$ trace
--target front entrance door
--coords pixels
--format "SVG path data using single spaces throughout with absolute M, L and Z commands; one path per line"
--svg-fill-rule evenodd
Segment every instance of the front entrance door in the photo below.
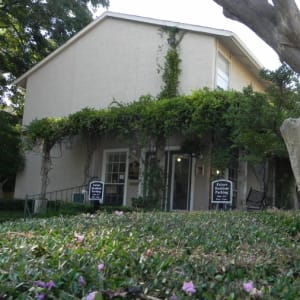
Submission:
M 192 162 L 191 155 L 187 154 L 172 154 L 171 157 L 172 166 L 171 171 L 171 188 L 170 192 L 171 208 L 173 210 L 190 210 L 190 206 L 191 174 L 191 166 Z

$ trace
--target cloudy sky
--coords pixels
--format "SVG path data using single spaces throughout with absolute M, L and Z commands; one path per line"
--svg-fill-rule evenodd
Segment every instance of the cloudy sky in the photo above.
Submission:
M 136 15 L 161 19 L 179 22 L 211 27 L 233 31 L 244 43 L 261 64 L 267 68 L 273 70 L 277 68 L 280 64 L 277 54 L 250 30 L 245 26 L 238 22 L 229 20 L 223 16 L 221 7 L 211 0 L 138 0 L 110 0 L 110 11 Z M 104 9 L 99 9 L 95 15 L 99 15 L 104 12 Z M 300 3 L 300 0 L 295 1 Z

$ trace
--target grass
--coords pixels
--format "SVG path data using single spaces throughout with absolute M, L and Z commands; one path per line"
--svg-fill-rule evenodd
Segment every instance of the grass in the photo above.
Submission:
M 1 223 L 0 231 L 0 299 L 77 299 L 85 299 L 91 292 L 97 292 L 95 299 L 253 299 L 300 299 L 300 212 L 271 212 L 250 213 L 240 212 L 196 212 L 190 213 L 130 212 L 119 215 L 102 212 L 94 215 L 86 214 L 76 216 L 33 219 L 25 222 L 21 220 Z M 196 290 L 189 293 L 182 289 L 184 282 L 190 282 Z M 252 282 L 253 288 L 247 292 L 243 284 Z M 98 269 L 99 264 L 104 268 Z

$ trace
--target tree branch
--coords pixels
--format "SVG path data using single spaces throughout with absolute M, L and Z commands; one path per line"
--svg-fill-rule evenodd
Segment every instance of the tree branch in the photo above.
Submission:
M 266 0 L 246 0 L 242 1 L 238 0 L 213 0 L 215 2 L 223 7 L 223 11 L 225 16 L 241 22 L 250 28 L 261 38 L 277 52 L 282 62 L 285 62 L 291 66 L 296 72 L 300 73 L 300 15 L 299 10 L 294 0 L 273 0 L 273 5 Z

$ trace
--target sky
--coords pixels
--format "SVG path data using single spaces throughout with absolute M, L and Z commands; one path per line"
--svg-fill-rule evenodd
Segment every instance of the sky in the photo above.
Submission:
M 178 22 L 229 30 L 235 33 L 246 46 L 258 61 L 266 68 L 270 70 L 274 70 L 280 66 L 280 62 L 276 53 L 252 31 L 242 24 L 224 17 L 222 12 L 222 8 L 216 4 L 213 0 L 129 0 L 110 0 L 110 4 L 109 11 L 129 14 L 160 19 Z M 96 17 L 100 15 L 106 10 L 102 8 L 95 13 Z M 296 0 L 297 4 L 300 5 L 300 0 Z

